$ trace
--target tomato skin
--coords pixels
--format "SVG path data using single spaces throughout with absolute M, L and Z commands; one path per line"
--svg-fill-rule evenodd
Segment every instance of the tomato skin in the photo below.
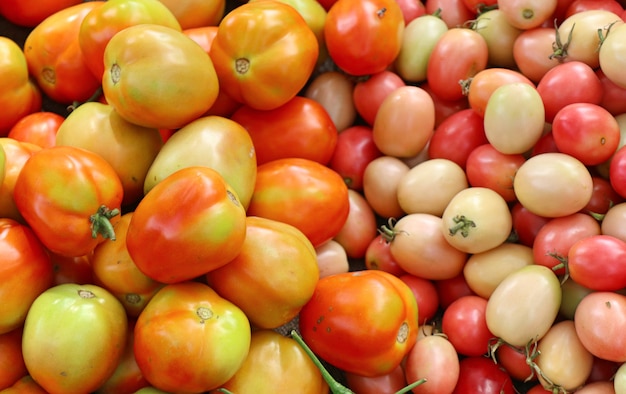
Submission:
M 21 346 L 22 338 L 22 327 L 15 328 L 16 329 L 0 334 L 0 349 L 2 356 L 0 360 L 0 365 L 3 371 L 3 374 L 0 378 L 0 391 L 7 389 L 24 376 L 29 375 L 23 359 Z
M 287 323 L 295 317 L 306 302 L 311 298 L 319 276 L 316 253 L 311 243 L 301 231 L 294 227 L 285 223 L 260 217 L 248 216 L 246 220 L 246 235 L 240 253 L 226 265 L 211 271 L 206 274 L 207 283 L 220 295 L 238 306 L 246 315 L 252 324 L 260 328 L 273 329 Z M 275 272 L 268 276 L 267 272 Z M 271 244 L 271 250 L 266 247 Z
M 21 1 L 7 0 L 0 3 L 0 15 L 7 20 L 16 25 L 20 26 L 33 28 L 55 13 L 67 8 L 81 3 L 83 1 L 77 0 L 43 1 L 37 3 L 37 7 L 33 7 L 31 3 Z
M 588 213 L 604 214 L 612 207 L 624 201 L 623 198 L 615 191 L 611 185 L 609 180 L 599 176 L 592 176 L 593 184 L 593 193 L 591 199 L 582 211 Z
M 622 198 L 626 198 L 626 148 L 620 146 L 611 159 L 609 167 L 609 179 L 610 183 L 613 188 Z
M 435 284 L 439 298 L 441 308 L 445 309 L 451 305 L 456 300 L 467 295 L 476 295 L 469 286 L 462 272 L 461 274 L 449 279 L 436 280 Z
M 279 107 L 291 99 L 304 87 L 316 64 L 319 53 L 317 38 L 300 14 L 292 6 L 276 1 L 261 1 L 245 4 L 238 7 L 225 16 L 219 24 L 218 31 L 210 51 L 210 55 L 216 70 L 221 88 L 231 97 L 237 101 L 256 109 L 267 110 Z M 260 46 L 258 36 L 267 37 Z M 276 88 L 276 80 L 281 80 L 281 89 Z
M 284 222 L 293 225 L 304 233 L 315 247 L 332 238 L 338 233 L 343 226 L 349 214 L 349 204 L 348 189 L 342 178 L 329 168 L 311 160 L 296 158 L 286 158 L 272 161 L 258 166 L 255 189 L 247 211 L 248 215 L 259 216 Z
M 366 251 L 364 258 L 366 268 L 373 270 L 381 270 L 389 273 L 395 276 L 401 276 L 407 273 L 399 265 L 391 253 L 390 248 L 390 243 L 383 238 L 382 234 L 378 234 L 371 242 Z
M 523 154 L 505 154 L 498 151 L 490 144 L 485 144 L 474 149 L 467 158 L 466 167 L 466 172 L 469 184 L 473 186 L 487 187 L 495 191 L 499 194 L 508 202 L 515 202 L 517 199 L 513 187 L 513 180 L 516 172 L 525 160 Z
M 66 146 L 54 146 L 37 152 L 25 163 L 15 184 L 14 195 L 16 206 L 21 214 L 49 251 L 70 257 L 86 255 L 106 238 L 114 238 L 114 234 L 108 233 L 106 223 L 115 223 L 123 198 L 123 190 L 121 181 L 112 166 L 99 155 L 81 148 Z M 72 203 L 68 203 L 67 196 L 72 196 Z
M 361 125 L 354 125 L 344 130 L 338 134 L 337 142 L 328 166 L 343 177 L 346 184 L 351 190 L 363 191 L 363 180 L 365 169 L 370 162 L 376 158 L 382 156 L 382 152 L 376 147 L 371 128 Z
M 414 382 L 420 379 L 426 379 L 426 383 L 419 385 L 411 391 L 416 394 L 428 394 L 451 393 L 458 382 L 460 365 L 459 364 L 459 358 L 452 344 L 444 336 L 434 335 L 428 335 L 418 340 L 408 354 L 404 366 L 406 382 Z
M 169 392 L 205 392 L 219 387 L 231 378 L 241 366 L 249 352 L 251 337 L 249 321 L 243 312 L 233 304 L 221 297 L 208 286 L 199 282 L 187 281 L 165 286 L 152 298 L 137 320 L 134 332 L 134 352 L 138 366 L 146 380 L 158 389 Z
M 200 0 L 182 2 L 169 0 L 163 0 L 162 2 L 172 13 L 176 18 L 183 29 L 217 25 L 224 15 L 226 4 L 224 0 L 210 2 L 198 1 Z
M 289 157 L 299 157 L 315 161 L 324 164 L 328 164 L 334 152 L 337 142 L 337 130 L 332 120 L 322 105 L 316 101 L 307 97 L 296 96 L 280 107 L 269 110 L 259 110 L 245 105 L 236 110 L 230 118 L 244 127 L 248 132 L 254 144 L 258 165 L 277 159 Z
M 366 377 L 351 373 L 343 372 L 348 386 L 353 391 L 362 394 L 379 394 L 385 392 L 397 392 L 406 386 L 406 380 L 404 376 L 404 373 L 401 364 L 390 373 L 378 376 L 370 377 Z
M 404 18 L 401 8 L 395 0 L 367 0 L 363 1 L 347 0 L 337 0 L 329 10 L 324 28 L 324 35 L 329 54 L 337 66 L 347 73 L 352 75 L 359 76 L 380 73 L 393 63 L 400 50 L 404 28 Z M 353 45 L 357 41 L 360 45 Z
M 626 287 L 626 246 L 626 242 L 612 236 L 602 234 L 598 234 L 583 238 L 572 245 L 569 250 L 568 254 L 567 263 L 571 279 L 575 281 L 583 286 L 596 291 L 615 291 Z
M 195 278 L 228 263 L 239 253 L 244 242 L 246 229 L 245 210 L 233 189 L 217 171 L 207 167 L 191 166 L 175 172 L 165 178 L 147 193 L 134 210 L 126 237 L 128 252 L 140 271 L 154 280 L 164 283 L 175 283 Z
M 294 339 L 282 335 L 272 330 L 255 330 L 251 336 L 250 349 L 247 357 L 240 368 L 231 379 L 220 387 L 235 393 L 260 392 L 271 392 L 277 390 L 287 392 L 307 394 L 328 394 L 328 386 L 320 372 L 303 350 Z
M 471 295 L 459 298 L 447 307 L 443 313 L 442 322 L 442 330 L 459 354 L 466 356 L 480 356 L 486 354 L 489 347 L 490 341 L 493 337 L 486 324 L 485 313 L 487 305 L 487 300 L 479 296 Z
M 353 100 L 358 113 L 368 125 L 373 126 L 377 112 L 386 96 L 398 88 L 406 85 L 403 79 L 397 74 L 389 70 L 384 70 L 370 76 L 367 80 L 357 82 L 354 87 L 353 92 Z
M 56 145 L 56 134 L 60 126 L 66 118 L 54 112 L 43 111 L 32 113 L 23 117 L 12 127 L 7 136 L 22 142 L 28 142 L 39 146 L 43 148 Z
M 16 206 L 14 196 L 14 189 L 16 181 L 25 163 L 33 153 L 41 149 L 40 147 L 29 143 L 25 143 L 3 136 L 0 140 L 0 145 L 4 154 L 4 173 L 2 185 L 0 188 L 0 217 L 9 218 L 25 223 L 23 218 Z
M 555 57 L 550 57 L 553 53 L 552 43 L 555 42 L 555 30 L 553 26 L 548 27 L 539 27 L 522 31 L 513 44 L 513 55 L 517 68 L 534 83 L 538 83 L 549 70 L 560 63 Z
M 395 369 L 416 342 L 418 325 L 418 313 L 415 298 L 409 287 L 397 277 L 382 271 L 368 270 L 328 276 L 319 280 L 312 298 L 301 310 L 299 324 L 302 337 L 316 354 L 333 365 L 343 370 L 365 376 L 374 376 L 388 373 Z M 358 330 L 364 325 L 368 326 L 369 330 Z M 355 315 L 355 310 L 362 311 Z M 373 298 L 378 302 L 372 303 Z M 367 308 L 360 307 L 368 304 Z
M 304 92 L 305 97 L 310 98 L 320 103 L 326 109 L 339 133 L 354 125 L 357 116 L 357 112 L 353 100 L 353 90 L 355 84 L 351 77 L 338 71 L 325 71 L 312 78 L 310 83 Z
M 377 229 L 377 219 L 373 210 L 363 195 L 357 191 L 349 189 L 348 194 L 350 207 L 348 216 L 340 231 L 332 238 L 341 244 L 345 251 L 348 257 L 358 259 L 363 258 L 369 245 L 378 234 Z
M 543 226 L 545 224 L 551 219 L 542 217 L 531 212 L 520 203 L 516 202 L 511 209 L 513 225 L 513 229 L 518 239 L 518 242 L 526 246 L 532 247 L 538 233 Z
M 472 393 L 495 394 L 512 394 L 517 392 L 514 388 L 512 379 L 507 372 L 503 371 L 498 364 L 494 363 L 490 358 L 476 356 L 464 358 L 460 362 L 459 377 L 453 393 L 457 394 Z
M 125 311 L 117 299 L 106 290 L 94 285 L 62 284 L 50 288 L 40 295 L 31 306 L 25 322 L 23 336 L 23 350 L 24 360 L 30 374 L 45 390 L 51 393 L 72 392 L 92 392 L 101 386 L 113 373 L 123 353 L 128 333 L 128 325 Z M 51 336 L 55 338 L 54 342 L 50 340 Z M 79 347 L 82 352 L 75 352 Z
M 420 321 L 420 325 L 425 324 L 431 320 L 439 310 L 439 297 L 435 285 L 433 281 L 409 274 L 403 274 L 397 277 L 410 287 L 415 296 L 418 307 Z
M 65 104 L 70 104 L 75 101 L 83 102 L 92 96 L 100 85 L 100 80 L 92 75 L 86 64 L 79 44 L 78 35 L 81 23 L 89 12 L 104 5 L 105 1 L 93 1 L 75 5 L 64 9 L 48 17 L 34 28 L 27 37 L 24 45 L 26 57 L 30 74 L 34 77 L 42 91 L 54 101 Z

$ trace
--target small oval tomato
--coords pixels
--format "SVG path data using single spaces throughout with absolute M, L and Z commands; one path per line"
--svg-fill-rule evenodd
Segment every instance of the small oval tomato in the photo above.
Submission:
M 393 156 L 383 155 L 371 161 L 365 168 L 363 179 L 363 193 L 370 205 L 378 215 L 384 218 L 396 218 L 405 214 L 398 202 L 397 193 L 400 181 L 410 168 L 407 164 L 398 158 Z
M 37 383 L 50 393 L 71 392 L 94 392 L 113 374 L 124 351 L 127 335 L 130 335 L 125 310 L 116 298 L 103 288 L 93 285 L 61 284 L 48 289 L 35 300 L 29 310 L 24 326 L 22 347 L 24 360 L 30 374 Z
M 268 110 L 258 110 L 246 105 L 241 106 L 229 118 L 245 128 L 250 136 L 254 145 L 258 165 L 277 159 L 289 157 L 298 157 L 312 160 L 325 165 L 329 163 L 337 143 L 337 129 L 329 114 L 320 103 L 307 97 L 295 96 L 286 103 L 276 108 Z
M 490 97 L 496 89 L 506 84 L 513 83 L 525 83 L 534 87 L 534 84 L 522 73 L 514 70 L 498 67 L 491 67 L 480 71 L 468 81 L 467 93 L 467 97 L 470 107 L 480 115 L 484 116 L 485 109 Z
M 555 31 L 554 27 L 536 27 L 536 28 L 525 30 L 517 37 L 513 45 L 513 54 L 516 65 L 520 72 L 535 83 L 538 83 L 549 70 L 560 63 L 556 58 L 552 57 L 553 51 L 552 45 L 555 41 Z
M 548 331 L 553 324 L 557 316 L 561 299 L 560 281 L 550 268 L 538 265 L 528 265 L 513 272 L 503 279 L 488 299 L 486 313 L 487 326 L 494 335 L 512 346 L 521 347 L 525 346 L 531 342 L 540 340 Z
M 373 376 L 389 373 L 397 367 L 416 342 L 418 326 L 418 311 L 414 295 L 408 286 L 398 278 L 383 271 L 367 270 L 328 276 L 319 280 L 313 296 L 300 312 L 299 325 L 301 335 L 314 353 L 331 364 L 343 370 L 365 376 Z M 369 330 L 361 330 L 362 326 L 367 326 Z
M 473 28 L 484 37 L 488 47 L 488 64 L 492 67 L 502 67 L 508 69 L 516 69 L 516 62 L 514 56 L 514 44 L 517 38 L 524 30 L 514 26 L 510 23 L 504 11 L 500 9 L 496 8 L 479 13 L 473 24 Z
M 381 233 L 375 238 L 374 238 L 368 247 L 364 258 L 364 262 L 367 269 L 380 270 L 387 272 L 398 277 L 407 273 L 399 265 L 391 253 L 390 248 L 390 242 L 385 241 L 385 239 Z
M 442 331 L 460 355 L 469 356 L 478 356 L 487 354 L 489 347 L 490 341 L 494 336 L 489 330 L 486 323 L 485 313 L 487 305 L 487 299 L 474 295 L 460 297 L 447 307 L 443 313 L 441 324 L 442 324 Z
M 296 158 L 286 158 L 272 161 L 258 166 L 254 192 L 247 211 L 248 215 L 259 216 L 284 222 L 293 225 L 304 233 L 315 247 L 332 238 L 341 230 L 349 214 L 349 205 L 348 189 L 342 178 L 336 173 L 327 167 L 311 160 Z
M 521 153 L 515 154 L 505 154 L 500 152 L 491 144 L 485 144 L 474 149 L 467 158 L 466 169 L 467 179 L 470 185 L 490 188 L 498 193 L 508 202 L 515 202 L 517 198 L 513 186 L 513 180 L 518 169 L 525 162 L 525 158 Z
M 347 128 L 338 134 L 337 142 L 328 166 L 342 176 L 348 188 L 358 191 L 363 191 L 363 181 L 365 169 L 370 162 L 376 158 L 382 156 L 382 152 L 375 145 L 371 128 L 361 125 L 356 125 Z
M 319 276 L 316 253 L 311 243 L 301 231 L 288 224 L 267 218 L 248 216 L 246 220 L 246 235 L 239 254 L 227 264 L 207 273 L 206 278 L 209 285 L 221 296 L 238 306 L 246 315 L 252 324 L 260 328 L 273 329 L 287 323 L 295 317 L 306 302 L 311 298 Z M 273 275 L 266 275 L 271 271 Z
M 428 322 L 436 315 L 439 310 L 439 299 L 436 287 L 433 281 L 410 274 L 409 273 L 398 276 L 400 280 L 407 284 L 411 289 L 416 299 L 419 313 L 420 325 L 426 324 Z
M 42 111 L 32 113 L 21 118 L 11 129 L 8 134 L 8 137 L 23 142 L 28 142 L 39 146 L 43 148 L 56 145 L 56 135 L 60 126 L 66 118 L 54 112 Z
M 354 81 L 346 74 L 335 71 L 326 71 L 319 74 L 312 79 L 304 91 L 304 96 L 312 99 L 320 103 L 326 110 L 333 121 L 338 132 L 341 132 L 353 125 L 357 117 L 357 113 L 353 98 Z
M 25 365 L 22 354 L 22 327 L 17 328 L 5 333 L 0 334 L 0 349 L 2 356 L 0 360 L 0 366 L 2 367 L 3 373 L 0 379 L 0 391 L 3 391 L 11 386 L 21 378 L 28 375 L 28 372 Z
M 373 125 L 378 111 L 384 99 L 396 89 L 406 85 L 403 79 L 397 74 L 389 70 L 383 70 L 383 71 L 373 74 L 364 81 L 357 81 L 353 90 L 353 99 L 356 110 L 363 120 L 369 125 Z
M 123 189 L 121 181 L 112 166 L 103 158 L 97 154 L 81 148 L 69 146 L 55 146 L 37 151 L 24 165 L 15 184 L 14 191 L 15 202 L 19 212 L 48 249 L 53 252 L 70 257 L 86 255 L 105 239 L 116 239 L 111 224 L 118 220 L 123 196 Z
M 377 230 L 377 219 L 375 213 L 363 195 L 357 191 L 350 189 L 348 190 L 349 206 L 349 214 L 344 224 L 337 234 L 332 238 L 340 243 L 350 258 L 360 259 L 364 257 L 367 249 L 373 239 L 378 235 Z
M 178 170 L 162 180 L 143 197 L 135 209 L 131 219 L 126 237 L 126 243 L 130 256 L 140 270 L 150 278 L 163 283 L 173 283 L 195 278 L 230 262 L 240 251 L 245 238 L 246 228 L 246 213 L 235 192 L 218 172 L 208 167 L 192 166 Z M 170 209 L 156 209 L 159 207 L 170 207 Z
M 513 394 L 518 392 L 514 387 L 512 377 L 491 359 L 486 357 L 475 356 L 465 358 L 460 361 L 459 379 L 455 388 L 453 394 L 473 393 L 490 394 Z
M 567 257 L 567 265 L 570 278 L 585 287 L 597 291 L 616 291 L 626 287 L 626 242 L 618 238 L 609 235 L 601 234 L 589 236 L 579 240 L 570 247 Z
M 296 95 L 305 85 L 312 73 L 319 55 L 319 48 L 316 36 L 296 9 L 278 1 L 258 1 L 245 4 L 236 8 L 225 16 L 219 24 L 218 32 L 209 52 L 219 79 L 220 87 L 230 96 L 236 100 L 253 108 L 264 110 L 276 108 L 284 104 Z M 276 81 L 280 81 L 280 88 L 276 86 Z M 258 37 L 267 38 L 259 42 Z
M 348 74 L 359 76 L 373 74 L 383 71 L 393 63 L 400 50 L 404 28 L 404 18 L 401 8 L 395 0 L 337 0 L 329 10 L 324 27 L 324 35 L 329 54 L 336 65 Z M 354 45 L 357 41 L 360 45 Z
M 471 10 L 467 8 L 462 0 L 429 0 L 425 2 L 425 13 L 431 15 L 440 15 L 440 16 L 449 28 L 454 28 L 465 25 L 465 22 L 473 20 L 477 15 Z
M 191 281 L 166 285 L 153 297 L 137 319 L 134 332 L 134 351 L 137 364 L 146 380 L 156 388 L 169 392 L 205 392 L 219 387 L 231 378 L 243 364 L 250 350 L 251 330 L 247 317 L 238 307 L 220 296 L 208 286 L 202 283 Z
M 52 263 L 43 246 L 29 227 L 8 218 L 0 219 L 0 249 L 4 257 L 0 269 L 3 279 L 0 283 L 0 297 L 3 301 L 3 307 L 0 313 L 0 334 L 7 333 L 22 326 L 32 302 L 44 291 L 52 285 L 53 277 Z
M 512 206 L 511 210 L 513 225 L 514 236 L 517 237 L 517 242 L 526 246 L 532 247 L 535 241 L 538 232 L 550 219 L 535 214 L 525 208 L 521 203 L 517 202 Z
M 412 392 L 416 394 L 429 394 L 452 393 L 458 381 L 460 371 L 459 359 L 458 354 L 449 340 L 443 336 L 437 335 L 428 335 L 416 342 L 408 354 L 404 366 L 406 382 L 414 382 L 420 379 L 426 379 L 426 382 L 414 388 Z
M 601 69 L 608 79 L 620 87 L 626 88 L 626 79 L 620 71 L 626 64 L 620 56 L 620 53 L 623 53 L 624 44 L 624 40 L 626 37 L 626 25 L 622 23 L 618 23 L 618 25 L 613 27 L 600 47 L 599 54 L 599 64 Z
M 319 278 L 339 273 L 350 272 L 350 262 L 344 247 L 335 240 L 332 239 L 315 248 L 316 255 L 319 272 Z
M 557 5 L 557 0 L 498 0 L 498 7 L 504 14 L 508 22 L 513 26 L 519 29 L 527 30 L 541 26 L 544 22 L 550 18 L 556 9 Z
M 603 219 L 601 223 L 601 233 L 606 235 L 610 235 L 620 239 L 626 241 L 626 232 L 622 224 L 623 219 L 626 217 L 626 203 L 622 202 L 612 206 L 604 215 Z

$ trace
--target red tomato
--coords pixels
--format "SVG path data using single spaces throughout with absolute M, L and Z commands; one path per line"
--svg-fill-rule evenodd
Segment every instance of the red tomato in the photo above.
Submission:
M 29 375 L 23 359 L 22 350 L 22 327 L 20 326 L 13 330 L 0 334 L 0 354 L 3 354 L 0 358 L 0 366 L 3 372 L 0 376 L 0 391 L 7 389 L 24 376 Z
M 501 153 L 490 144 L 485 144 L 476 148 L 469 154 L 466 164 L 466 172 L 469 184 L 473 186 L 487 187 L 495 191 L 499 194 L 508 202 L 513 202 L 517 200 L 513 187 L 513 179 L 517 171 L 526 159 L 522 154 L 507 154 Z
M 616 84 L 604 74 L 604 73 L 600 67 L 594 71 L 602 84 L 603 96 L 600 105 L 607 110 L 613 115 L 615 116 L 626 113 L 626 88 L 620 86 Z
M 359 76 L 380 73 L 393 63 L 400 50 L 404 29 L 404 18 L 401 8 L 395 0 L 337 0 L 329 10 L 324 27 L 324 36 L 329 54 L 336 65 L 348 74 Z
M 611 185 L 609 180 L 598 176 L 592 176 L 593 184 L 593 191 L 592 198 L 582 212 L 594 214 L 604 214 L 613 206 L 623 202 L 623 198 L 615 191 Z
M 616 152 L 611 159 L 609 167 L 609 180 L 613 188 L 622 198 L 626 198 L 626 148 L 621 146 Z
M 296 158 L 286 158 L 272 161 L 258 166 L 255 189 L 247 211 L 248 215 L 259 216 L 284 222 L 294 226 L 303 232 L 316 247 L 335 236 L 344 225 L 349 213 L 349 205 L 348 189 L 342 177 L 327 167 L 311 160 Z
M 517 238 L 517 242 L 527 246 L 532 247 L 535 241 L 537 235 L 540 230 L 550 219 L 535 214 L 524 207 L 521 203 L 516 202 L 511 209 L 513 224 L 513 229 Z
M 43 148 L 56 145 L 56 134 L 60 126 L 66 118 L 54 112 L 43 111 L 33 113 L 25 116 L 18 121 L 11 129 L 8 134 L 9 137 L 19 141 L 32 143 Z
M 404 271 L 393 257 L 390 251 L 390 243 L 385 240 L 382 234 L 380 234 L 372 240 L 366 251 L 364 262 L 367 269 L 384 271 L 399 277 L 407 273 Z
M 426 13 L 432 15 L 437 14 L 439 10 L 441 17 L 449 28 L 455 28 L 463 25 L 467 22 L 475 18 L 477 14 L 468 8 L 465 4 L 464 0 L 429 0 L 425 2 Z
M 365 376 L 375 376 L 389 373 L 397 367 L 416 342 L 418 332 L 418 313 L 416 301 L 410 288 L 396 277 L 383 271 L 366 270 L 333 275 L 321 278 L 318 282 L 313 296 L 300 312 L 299 327 L 303 339 L 317 355 L 331 364 L 345 371 Z M 359 329 L 368 326 L 367 330 Z
M 471 108 L 466 108 L 455 113 L 446 118 L 436 129 L 430 140 L 428 147 L 428 154 L 430 158 L 444 158 L 453 161 L 460 166 L 465 169 L 468 157 L 473 150 L 479 146 L 488 143 L 484 130 L 483 118 Z
M 459 298 L 453 302 L 444 310 L 441 322 L 442 331 L 448 338 L 459 354 L 466 356 L 479 356 L 487 354 L 489 349 L 490 341 L 494 336 L 489 330 L 487 326 L 485 315 L 487 304 L 487 300 L 481 297 L 474 295 L 468 295 Z
M 441 308 L 446 309 L 455 301 L 461 297 L 475 294 L 468 284 L 463 274 L 462 273 L 452 278 L 440 280 L 436 280 L 435 284 L 438 294 Z
M 322 105 L 316 101 L 307 97 L 296 96 L 284 104 L 276 108 L 268 110 L 258 110 L 246 105 L 242 106 L 232 114 L 231 119 L 244 127 L 248 132 L 254 144 L 258 165 L 277 159 L 292 157 L 297 157 L 312 160 L 326 165 L 330 160 L 337 144 L 337 130 L 332 120 Z
M 367 249 L 373 240 L 378 234 L 376 217 L 375 213 L 363 195 L 357 191 L 349 189 L 348 194 L 350 207 L 348 216 L 342 228 L 333 238 L 337 242 L 342 245 L 346 253 L 349 258 L 357 258 L 359 259 L 364 257 Z
M 45 19 L 57 12 L 69 7 L 76 5 L 82 2 L 81 0 L 64 0 L 38 1 L 34 7 L 32 2 L 17 0 L 3 0 L 0 4 L 0 14 L 7 20 L 19 26 L 30 27 L 35 27 Z
M 623 6 L 620 2 L 613 0 L 572 0 L 565 12 L 565 17 L 568 17 L 572 15 L 583 11 L 590 10 L 604 10 L 612 12 L 617 15 L 621 15 L 624 10 Z
M 587 288 L 598 291 L 615 291 L 626 287 L 626 242 L 609 235 L 600 234 L 588 236 L 582 239 L 573 244 L 570 248 L 567 257 L 567 265 L 570 278 L 581 285 Z
M 423 1 L 419 0 L 396 0 L 402 11 L 404 18 L 405 26 L 413 20 L 418 17 L 426 14 L 425 6 Z
M 353 92 L 353 100 L 358 113 L 368 125 L 372 126 L 379 108 L 385 97 L 393 91 L 398 88 L 406 85 L 399 75 L 387 69 L 372 75 L 364 81 L 356 82 Z
M 515 62 L 521 73 L 537 84 L 549 70 L 559 64 L 559 61 L 551 56 L 554 50 L 552 45 L 555 41 L 555 28 L 551 25 L 548 27 L 539 27 L 522 31 L 514 42 L 513 49 L 513 54 Z
M 376 158 L 382 156 L 382 152 L 377 148 L 374 142 L 371 128 L 363 125 L 355 125 L 344 130 L 338 134 L 336 146 L 328 166 L 342 176 L 348 188 L 359 191 L 363 191 L 363 180 L 365 169 L 370 162 Z
M 485 357 L 476 356 L 464 358 L 460 362 L 460 368 L 458 382 L 453 392 L 455 394 L 477 393 L 486 394 L 512 394 L 516 393 L 511 376 L 501 368 L 498 364 L 494 363 L 492 359 Z
M 446 119 L 450 116 L 461 110 L 466 109 L 469 107 L 468 101 L 466 96 L 453 100 L 445 100 L 438 96 L 432 89 L 427 81 L 420 85 L 420 86 L 430 94 L 435 106 L 435 126 L 437 127 Z
M 409 274 L 403 274 L 398 277 L 410 287 L 416 299 L 419 313 L 419 324 L 421 325 L 425 324 L 431 320 L 439 310 L 439 298 L 436 287 L 433 281 Z
M 344 375 L 347 385 L 353 392 L 361 394 L 375 394 L 396 392 L 404 388 L 407 385 L 402 366 L 398 365 L 394 370 L 387 374 L 371 377 L 362 376 L 353 373 L 345 372 Z
M 555 142 L 554 137 L 551 131 L 544 132 L 544 135 L 536 142 L 531 151 L 531 157 L 536 156 L 543 153 L 550 153 L 559 152 Z
M 519 381 L 536 381 L 537 377 L 536 373 L 530 367 L 527 362 L 527 355 L 525 354 L 525 350 L 504 344 L 504 345 L 497 347 L 496 354 L 497 360 L 501 367 L 513 378 Z M 532 346 L 530 350 L 535 349 Z

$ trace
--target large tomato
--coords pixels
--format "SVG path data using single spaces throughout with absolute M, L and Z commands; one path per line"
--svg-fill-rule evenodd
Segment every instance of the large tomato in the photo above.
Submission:
M 169 392 L 190 392 L 199 393 L 218 388 L 232 377 L 242 365 L 249 352 L 251 337 L 250 325 L 246 316 L 238 307 L 221 297 L 213 290 L 205 284 L 190 281 L 167 285 L 152 298 L 137 320 L 134 332 L 134 351 L 137 363 L 144 377 L 156 388 Z
M 246 212 L 235 192 L 218 172 L 208 167 L 192 166 L 179 170 L 168 176 L 147 193 L 137 206 L 132 216 L 126 237 L 128 252 L 139 269 L 150 278 L 163 283 L 172 283 L 192 279 L 228 263 L 239 253 L 244 242 L 246 230 Z
M 319 51 L 317 38 L 302 16 L 292 7 L 279 1 L 259 1 L 245 4 L 238 7 L 223 18 L 219 25 L 217 35 L 211 47 L 210 56 L 213 61 L 219 80 L 221 89 L 234 99 L 257 109 L 272 109 L 284 104 L 296 95 L 306 84 L 317 62 Z
M 346 371 L 366 376 L 374 376 L 388 373 L 397 367 L 416 342 L 418 327 L 418 312 L 415 298 L 410 288 L 397 277 L 382 271 L 368 270 L 328 276 L 319 280 L 312 298 L 301 310 L 299 322 L 300 331 L 304 340 L 319 357 Z
M 41 149 L 40 147 L 29 143 L 24 143 L 11 138 L 3 137 L 0 142 L 5 158 L 4 163 L 4 171 L 3 181 L 0 188 L 0 217 L 9 218 L 19 221 L 23 223 L 24 221 L 16 206 L 13 193 L 16 181 L 25 163 L 31 156 L 35 152 Z
M 340 69 L 351 75 L 367 75 L 381 72 L 392 64 L 400 51 L 404 29 L 404 17 L 401 9 L 397 2 L 393 0 L 339 0 L 329 9 L 324 29 L 324 36 L 330 56 Z
M 92 392 L 101 386 L 113 373 L 123 353 L 128 333 L 128 325 L 125 310 L 116 298 L 103 288 L 93 285 L 63 284 L 51 288 L 42 293 L 33 303 L 27 315 L 24 327 L 22 348 L 25 363 L 30 375 L 49 393 Z
M 123 197 L 123 190 L 121 182 L 113 167 L 99 155 L 81 148 L 66 146 L 56 146 L 39 150 L 25 163 L 15 184 L 14 193 L 15 202 L 18 210 L 46 247 L 53 252 L 67 256 L 81 256 L 89 253 L 106 238 L 116 239 L 110 224 L 117 219 Z
M 180 31 L 169 27 L 153 24 L 139 24 L 124 29 L 113 36 L 105 47 L 104 56 L 105 71 L 102 80 L 102 86 L 105 98 L 124 119 L 142 126 L 158 128 L 179 128 L 204 114 L 215 102 L 219 90 L 217 76 L 210 57 L 197 43 Z
M 348 189 L 342 178 L 336 173 L 327 167 L 311 160 L 296 158 L 286 158 L 272 161 L 259 166 L 257 170 L 257 178 L 254 192 L 247 213 L 251 215 L 259 216 L 285 222 L 294 226 L 300 230 L 307 236 L 314 246 L 318 246 L 335 236 L 342 228 L 349 214 L 349 204 Z
M 5 0 L 0 3 L 0 14 L 9 21 L 19 26 L 30 27 L 34 27 L 53 14 L 64 9 L 81 3 L 81 0 L 62 0 L 38 1 L 35 7 L 33 2 L 18 0 Z
M 7 136 L 16 140 L 34 144 L 43 148 L 56 145 L 56 134 L 60 126 L 66 118 L 56 112 L 44 111 L 40 111 L 29 114 L 23 117 L 12 127 Z

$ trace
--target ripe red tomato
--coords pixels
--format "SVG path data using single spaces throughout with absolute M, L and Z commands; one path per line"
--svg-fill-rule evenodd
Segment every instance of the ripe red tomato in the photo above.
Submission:
M 399 277 L 407 273 L 404 271 L 393 257 L 390 250 L 390 243 L 384 240 L 382 233 L 372 240 L 366 251 L 364 262 L 367 269 L 378 270 L 384 271 Z
M 491 359 L 486 357 L 476 356 L 464 358 L 460 362 L 460 366 L 458 382 L 452 394 L 480 393 L 485 394 L 512 394 L 516 393 L 511 376 Z
M 0 366 L 2 369 L 3 373 L 0 377 L 0 391 L 3 391 L 11 386 L 21 378 L 28 375 L 28 372 L 25 365 L 22 354 L 22 326 L 5 333 L 0 334 L 0 353 L 2 356 L 0 359 Z
M 535 241 L 537 235 L 540 230 L 550 219 L 535 214 L 526 208 L 521 203 L 517 202 L 511 207 L 511 212 L 513 223 L 513 230 L 517 238 L 517 242 L 527 246 L 532 247 Z
M 487 304 L 487 299 L 474 295 L 460 297 L 452 303 L 444 310 L 441 322 L 442 331 L 448 338 L 459 354 L 466 356 L 479 356 L 487 354 L 489 349 L 490 341 L 494 336 L 487 326 L 485 315 Z
M 471 295 L 476 295 L 469 285 L 462 272 L 461 274 L 449 279 L 436 280 L 435 284 L 438 294 L 441 308 L 445 309 L 451 305 L 456 300 L 464 296 Z
M 476 148 L 469 154 L 466 164 L 466 172 L 468 181 L 470 185 L 475 186 L 487 187 L 495 191 L 499 194 L 508 202 L 513 202 L 517 200 L 516 194 L 513 189 L 513 180 L 516 172 L 525 161 L 525 157 L 521 154 L 505 154 L 498 151 L 490 144 L 485 144 Z
M 581 285 L 587 288 L 598 291 L 615 291 L 626 287 L 626 242 L 612 236 L 603 234 L 589 236 L 581 239 L 572 245 L 568 251 L 567 262 L 570 278 Z
M 382 156 L 382 152 L 377 148 L 374 142 L 371 128 L 363 125 L 354 125 L 344 130 L 338 134 L 336 146 L 328 166 L 342 176 L 348 188 L 359 191 L 363 191 L 363 180 L 365 169 L 370 162 L 376 158 Z
M 389 70 L 384 70 L 370 76 L 366 80 L 357 82 L 354 87 L 353 94 L 353 99 L 355 107 L 358 113 L 368 125 L 372 126 L 379 108 L 385 97 L 393 91 L 398 88 L 406 85 L 403 79 L 397 74 Z
M 626 147 L 620 147 L 615 153 L 611 159 L 609 167 L 609 179 L 610 183 L 613 188 L 622 198 L 626 198 Z
M 33 3 L 16 0 L 7 0 L 0 2 L 0 15 L 15 25 L 33 28 L 55 13 L 64 9 L 81 3 L 81 0 L 64 0 L 42 1 L 37 2 L 36 6 L 33 6 Z
M 439 298 L 436 287 L 433 281 L 406 273 L 398 276 L 400 280 L 407 284 L 411 289 L 416 299 L 419 313 L 419 325 L 427 324 L 436 314 L 439 310 Z
M 324 27 L 324 35 L 329 54 L 336 65 L 348 74 L 359 76 L 380 73 L 393 63 L 400 50 L 404 29 L 404 18 L 401 8 L 395 0 L 337 0 L 329 10 Z
M 56 135 L 59 128 L 65 119 L 64 117 L 54 112 L 44 111 L 32 113 L 21 118 L 11 129 L 8 134 L 9 137 L 19 141 L 32 143 L 43 148 L 56 145 Z

